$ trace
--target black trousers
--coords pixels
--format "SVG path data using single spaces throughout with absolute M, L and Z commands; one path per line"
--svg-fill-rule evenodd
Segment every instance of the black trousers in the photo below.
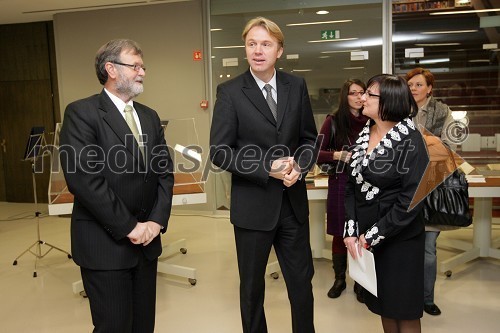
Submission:
M 279 221 L 275 229 L 268 231 L 258 231 L 234 227 L 240 280 L 240 303 L 243 331 L 245 333 L 267 333 L 267 327 L 264 309 L 265 279 L 265 272 L 271 248 L 274 246 L 285 282 L 291 306 L 293 333 L 314 333 L 313 314 L 313 297 L 311 280 L 314 274 L 314 270 L 310 245 L 309 227 L 308 223 L 302 224 L 298 222 L 293 213 L 288 197 L 285 190 Z
M 141 255 L 137 265 L 129 269 L 105 271 L 101 270 L 93 270 L 81 267 L 81 274 L 85 291 L 88 296 L 94 329 L 94 333 L 145 333 L 154 332 L 155 320 L 157 260 L 150 261 Z

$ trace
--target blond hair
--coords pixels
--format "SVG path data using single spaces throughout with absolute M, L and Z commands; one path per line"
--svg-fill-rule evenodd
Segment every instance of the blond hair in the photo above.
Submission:
M 257 26 L 263 27 L 267 30 L 269 34 L 277 40 L 281 48 L 284 46 L 284 36 L 281 30 L 278 25 L 274 22 L 264 17 L 257 17 L 250 20 L 246 25 L 243 31 L 242 36 L 243 41 L 245 41 L 247 35 L 251 29 Z

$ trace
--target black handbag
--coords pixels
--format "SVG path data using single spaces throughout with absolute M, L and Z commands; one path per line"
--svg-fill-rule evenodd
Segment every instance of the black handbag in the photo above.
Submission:
M 448 149 L 456 170 L 450 175 L 424 199 L 423 216 L 427 225 L 440 225 L 462 227 L 468 227 L 472 222 L 472 218 L 469 207 L 468 183 L 465 175 L 461 170 L 457 169 L 453 156 Z

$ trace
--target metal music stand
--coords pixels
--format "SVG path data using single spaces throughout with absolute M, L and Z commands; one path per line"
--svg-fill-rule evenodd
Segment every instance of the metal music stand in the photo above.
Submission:
M 13 265 L 17 265 L 17 260 L 26 253 L 29 252 L 35 256 L 35 261 L 33 277 L 37 277 L 37 273 L 36 271 L 38 259 L 42 259 L 44 257 L 53 249 L 55 249 L 66 254 L 69 259 L 72 258 L 71 254 L 64 250 L 48 243 L 40 239 L 40 213 L 38 209 L 38 205 L 35 174 L 35 164 L 38 158 L 42 155 L 43 149 L 46 145 L 44 134 L 44 127 L 32 127 L 26 147 L 23 161 L 30 161 L 32 165 L 32 178 L 34 195 L 35 209 L 35 215 L 37 226 L 37 240 L 14 260 Z M 42 245 L 50 247 L 42 254 Z M 31 249 L 35 248 L 34 251 Z

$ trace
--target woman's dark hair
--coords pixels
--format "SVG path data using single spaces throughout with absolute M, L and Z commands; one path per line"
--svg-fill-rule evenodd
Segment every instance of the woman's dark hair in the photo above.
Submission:
M 418 107 L 405 79 L 396 75 L 380 74 L 369 79 L 367 85 L 368 91 L 373 84 L 378 84 L 379 88 L 379 115 L 382 121 L 393 121 L 398 122 L 408 117 L 414 117 L 418 111 Z
M 335 122 L 334 121 L 335 129 L 335 149 L 340 149 L 344 146 L 349 145 L 349 135 L 351 131 L 350 120 L 350 108 L 348 98 L 349 90 L 351 85 L 355 84 L 361 87 L 365 92 L 366 88 L 365 83 L 358 79 L 347 79 L 344 83 L 341 89 L 339 99 L 339 105 L 338 109 L 334 112 Z

